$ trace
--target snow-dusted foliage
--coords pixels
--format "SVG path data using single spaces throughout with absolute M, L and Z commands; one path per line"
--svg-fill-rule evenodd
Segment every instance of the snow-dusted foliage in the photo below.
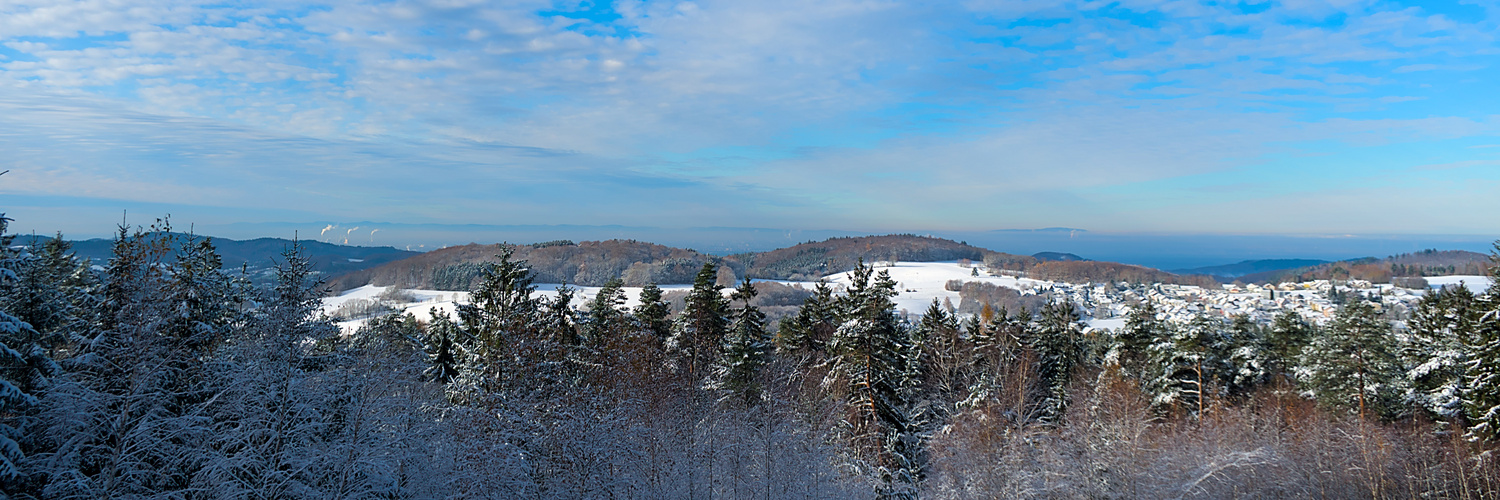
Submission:
M 618 281 L 580 305 L 568 286 L 546 299 L 536 291 L 527 263 L 505 251 L 482 270 L 456 321 L 443 314 L 377 316 L 342 334 L 319 311 L 321 288 L 306 259 L 293 247 L 282 257 L 274 286 L 258 290 L 221 266 L 211 241 L 151 230 L 121 229 L 109 264 L 95 271 L 72 259 L 65 244 L 0 247 L 0 491 L 5 498 L 362 499 L 499 498 L 1492 498 L 1500 496 L 1500 469 L 1492 452 L 1500 415 L 1500 300 L 1445 290 L 1409 317 L 1352 298 L 1326 330 L 1283 315 L 1266 329 L 1243 317 L 1201 315 L 1189 322 L 1166 321 L 1150 301 L 1136 306 L 1118 332 L 1084 328 L 1074 304 L 1055 300 L 1036 312 L 982 304 L 967 317 L 934 300 L 918 320 L 897 312 L 898 285 L 884 272 L 862 264 L 843 288 L 820 283 L 796 314 L 768 326 L 748 279 L 726 298 L 719 267 L 706 264 L 676 317 L 658 287 L 646 287 L 641 306 L 628 311 Z M 1434 433 L 1402 405 L 1410 401 L 1451 423 L 1470 423 L 1469 434 Z

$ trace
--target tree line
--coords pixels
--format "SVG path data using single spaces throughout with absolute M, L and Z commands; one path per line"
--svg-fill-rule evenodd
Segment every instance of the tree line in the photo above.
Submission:
M 535 273 L 507 247 L 480 269 L 468 303 L 428 321 L 395 313 L 344 335 L 319 313 L 322 286 L 295 245 L 278 262 L 274 286 L 257 287 L 223 267 L 210 238 L 146 238 L 170 229 L 164 221 L 157 228 L 119 228 L 112 258 L 99 269 L 73 258 L 60 237 L 39 248 L 0 246 L 0 487 L 12 498 L 387 498 L 1012 497 L 1311 496 L 1494 495 L 1497 490 L 1493 450 L 1500 417 L 1500 298 L 1454 289 L 1430 294 L 1412 316 L 1393 324 L 1366 301 L 1350 299 L 1326 327 L 1284 314 L 1269 326 L 1205 316 L 1180 324 L 1163 320 L 1147 301 L 1116 331 L 1087 330 L 1073 304 L 1052 301 L 1033 309 L 988 308 L 963 317 L 935 302 L 915 321 L 901 317 L 892 300 L 899 290 L 887 274 L 859 261 L 844 289 L 820 283 L 795 314 L 770 324 L 748 279 L 727 290 L 714 263 L 701 265 L 681 312 L 674 314 L 654 284 L 641 291 L 640 305 L 627 309 L 620 279 L 581 305 L 567 286 L 551 299 L 534 294 Z M 1327 455 L 1343 445 L 1365 454 Z

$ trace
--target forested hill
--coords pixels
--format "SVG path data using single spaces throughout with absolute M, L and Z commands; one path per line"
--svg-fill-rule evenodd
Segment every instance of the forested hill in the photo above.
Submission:
M 1482 253 L 1458 250 L 1425 250 L 1418 252 L 1396 255 L 1381 259 L 1371 257 L 1319 264 L 1311 266 L 1249 274 L 1239 277 L 1240 281 L 1248 283 L 1272 283 L 1288 281 L 1304 281 L 1320 279 L 1357 279 L 1380 283 L 1387 282 L 1394 277 L 1413 277 L 1447 275 L 1484 275 L 1491 264 L 1490 256 Z
M 214 237 L 210 239 L 222 260 L 222 267 L 230 272 L 245 268 L 256 282 L 265 282 L 270 279 L 270 272 L 281 259 L 282 254 L 295 243 L 302 247 L 301 254 L 310 261 L 313 271 L 326 276 L 337 276 L 422 254 L 386 246 L 374 247 L 340 245 L 316 241 L 296 241 L 279 238 L 261 238 L 242 240 Z M 97 238 L 69 242 L 71 249 L 79 258 L 103 266 L 113 254 L 114 239 Z M 18 236 L 13 244 L 39 247 L 53 238 L 43 236 Z M 165 233 L 148 233 L 147 240 L 153 240 L 163 237 Z M 176 237 L 187 238 L 186 234 L 174 233 Z
M 946 239 L 912 235 L 885 235 L 881 236 L 847 237 L 833 238 L 818 242 L 809 242 L 766 252 L 740 254 L 733 257 L 748 266 L 750 277 L 766 279 L 814 280 L 825 275 L 852 270 L 862 258 L 865 262 L 888 261 L 926 262 L 966 259 L 981 262 L 987 255 L 999 253 L 990 250 Z
M 561 240 L 513 247 L 513 260 L 527 260 L 536 282 L 601 286 L 613 278 L 623 278 L 630 287 L 653 282 L 663 284 L 691 283 L 695 275 L 706 262 L 720 262 L 721 258 L 691 250 L 631 240 L 617 240 L 576 242 Z M 470 244 L 437 250 L 385 265 L 340 276 L 329 282 L 336 292 L 369 284 L 410 288 L 446 290 L 468 290 L 480 274 L 484 262 L 496 261 L 503 249 L 501 244 Z M 744 269 L 734 259 L 723 259 L 722 263 L 737 275 Z
M 1006 254 L 946 239 L 912 235 L 889 235 L 836 238 L 769 251 L 720 257 L 690 250 L 631 240 L 586 241 L 577 243 L 565 240 L 513 246 L 513 259 L 526 260 L 537 282 L 600 286 L 618 277 L 629 287 L 647 284 L 688 284 L 705 263 L 712 262 L 722 267 L 720 281 L 728 284 L 741 277 L 811 281 L 827 275 L 852 270 L 860 260 L 870 263 L 881 261 L 930 262 L 966 259 L 986 265 L 990 270 L 1030 273 L 1043 279 L 1094 281 L 1151 281 L 1213 285 L 1212 279 L 1196 276 L 1180 276 L 1153 269 L 1106 262 L 1080 261 L 1043 261 L 1031 256 Z M 484 263 L 497 260 L 503 249 L 501 244 L 472 244 L 436 250 L 410 258 L 338 276 L 329 282 L 336 292 L 368 285 L 444 290 L 468 290 L 479 277 Z

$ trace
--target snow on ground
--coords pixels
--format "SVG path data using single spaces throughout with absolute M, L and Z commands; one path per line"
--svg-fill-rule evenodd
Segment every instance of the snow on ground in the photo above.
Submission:
M 1461 283 L 1466 287 L 1476 294 L 1482 294 L 1490 288 L 1491 282 L 1490 277 L 1479 275 L 1455 275 L 1451 276 L 1429 277 L 1424 278 L 1432 288 L 1436 289 L 1446 286 L 1455 286 Z
M 976 267 L 962 267 L 955 261 L 939 262 L 899 262 L 893 265 L 882 263 L 875 268 L 875 272 L 886 271 L 897 284 L 897 289 L 900 293 L 894 300 L 898 310 L 903 310 L 912 315 L 922 315 L 935 298 L 941 305 L 945 298 L 951 300 L 955 307 L 959 305 L 960 293 L 944 289 L 949 280 L 960 280 L 966 282 L 982 282 L 1019 290 L 1023 290 L 1044 282 L 1029 279 L 1006 276 L 991 276 L 981 268 L 978 276 L 971 275 Z M 833 284 L 846 288 L 851 282 L 852 271 L 828 276 L 826 280 Z

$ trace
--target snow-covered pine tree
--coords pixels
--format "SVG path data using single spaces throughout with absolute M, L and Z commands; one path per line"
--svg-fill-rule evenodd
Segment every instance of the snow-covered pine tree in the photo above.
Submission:
M 1466 390 L 1466 375 L 1468 356 L 1468 345 L 1474 344 L 1473 339 L 1483 314 L 1482 305 L 1477 297 L 1465 287 L 1447 287 L 1425 295 L 1412 312 L 1404 334 L 1397 337 L 1400 342 L 1399 352 L 1412 388 L 1411 401 L 1439 420 L 1450 422 L 1464 414 L 1463 399 Z
M 934 299 L 915 328 L 914 337 L 921 340 L 921 376 L 925 392 L 932 398 L 932 410 L 942 413 L 933 417 L 942 420 L 954 407 L 957 402 L 965 398 L 968 386 L 968 370 L 971 361 L 967 355 L 971 349 L 966 340 L 962 338 L 959 321 Z
M 851 281 L 846 295 L 838 299 L 842 322 L 829 344 L 830 368 L 824 380 L 824 387 L 844 400 L 847 411 L 842 431 L 850 445 L 856 462 L 864 465 L 868 472 L 881 479 L 883 497 L 905 497 L 910 491 L 910 482 L 921 476 L 912 470 L 916 450 L 902 450 L 902 442 L 913 429 L 908 419 L 908 402 L 903 399 L 902 384 L 909 374 L 907 362 L 911 353 L 909 327 L 896 316 L 892 298 L 897 294 L 896 285 L 885 271 L 875 274 L 873 268 L 860 261 L 851 275 Z
M 1389 323 L 1380 317 L 1366 300 L 1349 300 L 1339 311 L 1333 322 L 1304 352 L 1304 360 L 1299 370 L 1299 379 L 1305 380 L 1304 388 L 1323 406 L 1353 412 L 1362 419 L 1374 416 L 1396 417 L 1401 411 L 1400 400 L 1405 393 L 1403 388 L 1405 377 L 1395 353 L 1396 345 Z
M 658 348 L 665 346 L 666 342 L 672 331 L 672 324 L 669 318 L 671 311 L 670 307 L 663 299 L 663 290 L 653 282 L 645 285 L 640 294 L 640 303 L 634 310 L 635 317 L 641 323 L 642 327 L 656 339 Z
M 772 348 L 771 340 L 765 328 L 765 315 L 752 302 L 758 293 L 748 276 L 731 295 L 730 302 L 739 302 L 741 306 L 733 310 L 733 318 L 719 359 L 715 366 L 712 388 L 722 392 L 724 401 L 735 401 L 737 406 L 747 409 L 760 401 L 763 389 L 760 381 L 761 371 L 769 361 Z
M 1115 333 L 1111 347 L 1105 354 L 1105 365 L 1118 367 L 1122 375 L 1134 378 L 1141 382 L 1149 381 L 1150 372 L 1147 368 L 1151 358 L 1150 347 L 1155 340 L 1164 337 L 1169 327 L 1160 317 L 1153 301 L 1148 298 L 1142 300 L 1140 304 L 1132 308 L 1126 319 L 1125 325 Z
M 1500 241 L 1497 241 L 1491 257 L 1491 287 L 1482 302 L 1484 312 L 1474 334 L 1466 347 L 1467 355 L 1466 375 L 1467 387 L 1464 396 L 1464 407 L 1470 422 L 1468 436 L 1472 439 L 1494 442 L 1500 440 Z
M 1045 305 L 1036 321 L 1031 347 L 1035 353 L 1038 365 L 1037 370 L 1041 392 L 1039 419 L 1044 422 L 1057 422 L 1062 418 L 1067 406 L 1067 387 L 1075 370 L 1082 360 L 1083 353 L 1081 319 L 1073 303 L 1053 301 Z
M 203 413 L 205 403 L 214 399 L 214 388 L 202 365 L 208 359 L 196 337 L 178 333 L 210 331 L 219 318 L 199 317 L 206 309 L 186 308 L 179 278 L 183 263 L 173 264 L 167 260 L 178 241 L 164 221 L 146 231 L 133 231 L 122 225 L 105 275 L 103 310 L 98 325 L 75 335 L 73 355 L 61 363 L 68 375 L 58 379 L 43 402 L 44 436 L 56 446 L 43 465 L 48 476 L 44 497 L 114 497 L 181 492 L 189 488 L 194 474 L 201 467 L 204 437 L 212 432 Z M 221 296 L 202 296 L 203 305 L 230 300 Z
M 429 312 L 430 321 L 427 327 L 423 343 L 428 359 L 428 365 L 422 373 L 428 380 L 445 384 L 454 380 L 459 374 L 463 349 L 457 340 L 462 333 L 457 324 L 452 321 L 448 315 L 434 307 Z
M 1252 321 L 1248 315 L 1240 314 L 1232 318 L 1226 332 L 1224 350 L 1227 357 L 1222 368 L 1223 372 L 1219 378 L 1224 386 L 1225 397 L 1238 401 L 1242 400 L 1271 380 L 1270 350 L 1264 329 Z
M 839 325 L 837 308 L 833 290 L 826 281 L 820 281 L 814 286 L 813 294 L 806 299 L 795 315 L 783 319 L 774 338 L 778 352 L 782 354 L 803 357 L 805 362 L 814 362 L 826 352 L 828 342 Z
M 1309 324 L 1295 311 L 1286 310 L 1276 316 L 1266 334 L 1267 354 L 1267 367 L 1273 378 L 1279 378 L 1289 383 L 1296 379 L 1294 371 L 1303 357 L 1303 353 L 1313 337 L 1314 326 Z
M 668 343 L 668 347 L 682 358 L 682 369 L 691 380 L 699 381 L 709 374 L 710 369 L 716 361 L 729 325 L 728 311 L 729 307 L 728 301 L 722 294 L 723 287 L 717 284 L 717 271 L 713 263 L 705 263 L 697 275 L 685 303 L 685 308 L 675 322 L 673 334 Z
M 623 288 L 624 282 L 617 277 L 608 281 L 588 304 L 584 331 L 588 342 L 594 345 L 609 343 L 613 338 L 627 334 L 633 327 L 631 319 L 623 307 L 627 300 Z
M 318 497 L 328 458 L 321 450 L 336 430 L 334 391 L 324 372 L 333 368 L 329 356 L 313 356 L 308 347 L 337 334 L 337 328 L 319 315 L 323 289 L 298 243 L 286 249 L 276 270 L 276 283 L 265 291 L 250 319 L 226 348 L 226 358 L 218 363 L 221 392 L 207 407 L 214 427 L 207 437 L 210 454 L 203 459 L 203 469 L 194 477 L 192 486 L 208 498 L 299 498 Z
M 43 336 L 28 323 L 8 312 L 9 308 L 0 303 L 0 497 L 24 498 L 38 496 L 38 480 L 46 479 L 24 463 L 28 455 L 39 451 L 35 443 L 39 397 L 46 389 L 49 379 L 58 375 L 60 370 L 36 341 Z M 8 218 L 0 213 L 0 288 L 7 297 L 13 297 L 19 284 L 17 269 L 35 265 L 11 249 L 12 238 L 8 233 Z
M 513 372 L 534 367 L 527 360 L 536 358 L 542 350 L 545 338 L 537 332 L 541 314 L 541 303 L 531 295 L 535 290 L 532 276 L 524 261 L 513 261 L 514 247 L 502 244 L 496 262 L 486 263 L 481 269 L 480 280 L 471 291 L 469 303 L 457 305 L 456 310 L 463 336 L 456 339 L 470 354 L 460 368 L 456 384 L 450 384 L 452 390 L 477 394 L 494 392 L 514 380 L 524 380 L 523 374 Z
M 1200 314 L 1184 325 L 1173 325 L 1167 337 L 1158 339 L 1152 346 L 1153 366 L 1157 371 L 1153 381 L 1147 386 L 1153 405 L 1159 408 L 1175 408 L 1201 417 L 1218 390 L 1221 382 L 1226 376 L 1232 376 L 1228 369 L 1226 344 L 1221 320 Z

